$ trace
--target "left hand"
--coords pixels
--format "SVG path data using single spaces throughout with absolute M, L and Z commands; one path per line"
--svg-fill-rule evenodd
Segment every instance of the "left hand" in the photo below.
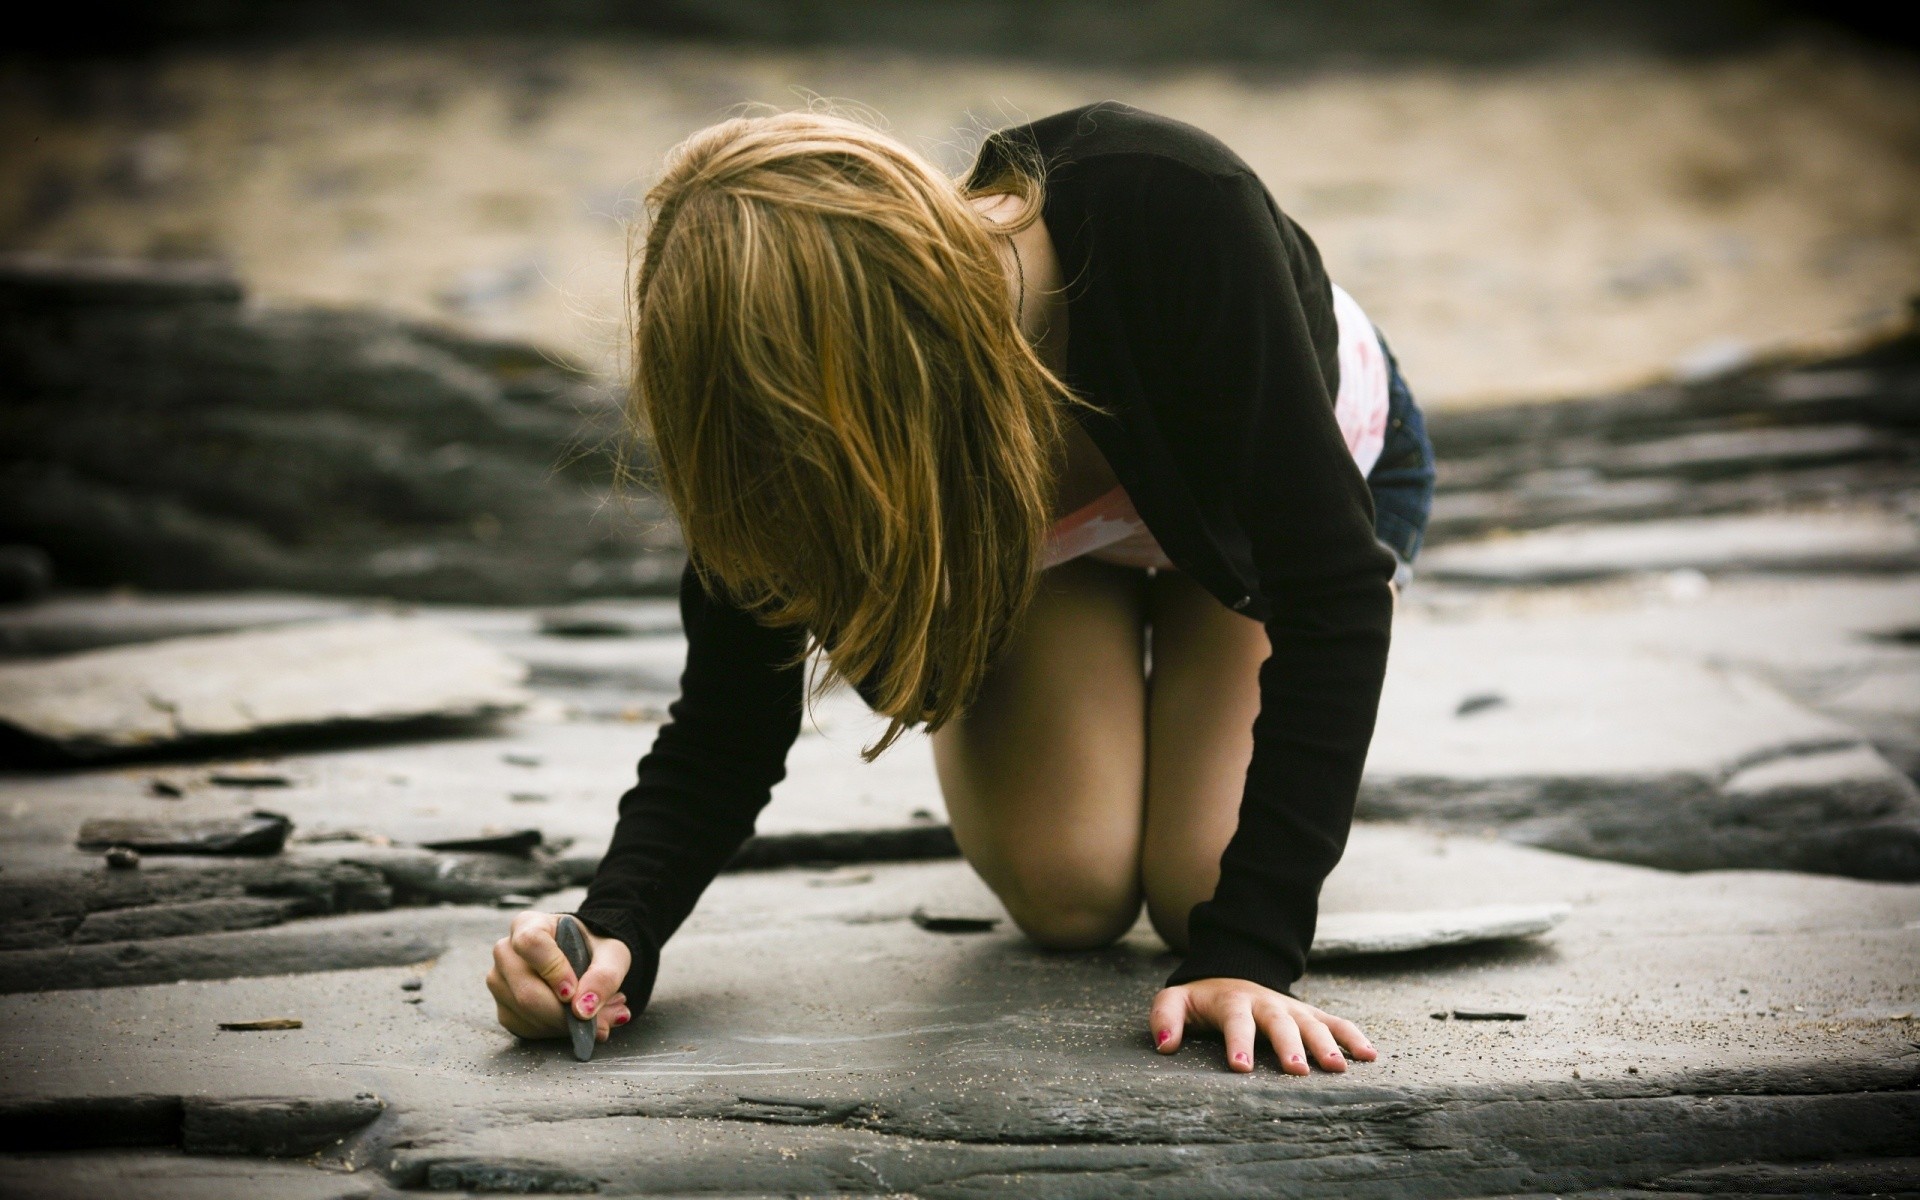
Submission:
M 1225 1036 L 1228 1068 L 1245 1074 L 1253 1071 L 1257 1032 L 1267 1035 L 1285 1073 L 1304 1076 L 1311 1072 L 1310 1060 L 1329 1072 L 1345 1072 L 1349 1063 L 1341 1048 L 1356 1061 L 1369 1062 L 1378 1058 L 1375 1049 L 1354 1022 L 1331 1015 L 1304 1002 L 1246 980 L 1230 978 L 1208 978 L 1160 990 L 1152 1005 L 1150 1025 L 1157 1049 L 1165 1055 L 1179 1050 L 1188 1023 L 1217 1030 Z

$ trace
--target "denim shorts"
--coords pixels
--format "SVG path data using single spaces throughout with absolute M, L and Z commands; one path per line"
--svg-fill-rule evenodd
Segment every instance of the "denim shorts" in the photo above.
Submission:
M 1424 425 L 1424 419 L 1409 390 L 1383 335 L 1380 340 L 1389 366 L 1389 401 L 1387 429 L 1382 453 L 1366 478 L 1374 502 L 1376 538 L 1394 552 L 1397 560 L 1396 583 L 1403 586 L 1411 577 L 1411 565 L 1418 554 L 1431 512 L 1436 478 L 1434 453 Z

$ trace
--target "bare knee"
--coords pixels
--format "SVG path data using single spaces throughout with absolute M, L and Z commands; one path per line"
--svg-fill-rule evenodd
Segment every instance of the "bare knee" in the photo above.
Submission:
M 1168 855 L 1158 862 L 1150 852 L 1144 875 L 1145 897 L 1150 922 L 1158 935 L 1176 953 L 1186 953 L 1189 940 L 1189 918 L 1194 906 L 1212 897 L 1218 878 L 1217 860 L 1205 860 L 1193 855 L 1182 856 Z
M 988 880 L 1020 929 L 1037 944 L 1054 950 L 1081 950 L 1106 946 L 1116 941 L 1132 927 L 1140 911 L 1141 895 L 1134 870 L 1130 866 L 1105 869 L 1101 866 L 1071 864 L 1035 855 L 1005 865 Z

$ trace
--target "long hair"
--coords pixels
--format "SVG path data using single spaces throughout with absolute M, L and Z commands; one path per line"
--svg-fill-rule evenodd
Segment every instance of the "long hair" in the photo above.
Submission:
M 816 657 L 812 697 L 842 679 L 861 684 L 890 727 L 864 754 L 869 762 L 917 722 L 935 731 L 975 698 L 993 656 L 1034 594 L 1062 442 L 1061 402 L 1070 395 L 1022 338 L 995 239 L 1039 218 L 1040 178 L 1022 167 L 965 187 L 886 134 L 842 116 L 797 112 L 725 121 L 694 134 L 669 154 L 662 177 L 647 195 L 649 223 L 634 278 L 633 422 L 652 446 L 659 485 L 676 514 L 699 579 L 772 625 L 807 628 L 806 657 Z M 1014 193 L 1027 201 L 1021 223 L 995 226 L 967 203 L 975 195 Z

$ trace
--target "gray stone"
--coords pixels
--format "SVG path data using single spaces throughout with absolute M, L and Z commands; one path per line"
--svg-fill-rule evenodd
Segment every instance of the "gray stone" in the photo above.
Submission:
M 144 906 L 89 913 L 71 935 L 75 943 L 122 942 L 264 927 L 282 923 L 296 912 L 300 902 L 290 899 L 236 897 Z
M 1432 948 L 1528 938 L 1548 932 L 1572 912 L 1567 905 L 1498 905 L 1447 911 L 1328 913 L 1320 920 L 1310 955 L 1314 963 L 1355 956 L 1402 953 Z
M 0 993 L 125 987 L 199 979 L 219 979 L 414 964 L 443 953 L 445 942 L 430 919 L 383 913 L 303 921 L 266 928 L 118 942 L 0 952 Z
M 1360 801 L 1361 812 L 1377 818 L 1414 819 L 1501 832 L 1529 844 L 1677 869 L 1768 867 L 1907 879 L 1920 877 L 1920 800 L 1912 783 L 1867 741 L 1871 733 L 1809 706 L 1848 692 L 1853 680 L 1904 677 L 1920 658 L 1912 649 L 1861 636 L 1920 602 L 1920 585 L 1910 580 L 1840 584 L 1812 580 L 1716 582 L 1694 577 L 1563 589 L 1550 595 L 1415 589 L 1403 607 Z M 1462 713 L 1462 698 L 1498 693 L 1506 703 Z
M 154 590 L 273 589 L 477 602 L 539 603 L 672 587 L 683 559 L 661 504 L 637 490 L 614 490 L 622 421 L 614 392 L 541 347 L 461 336 L 374 313 L 246 306 L 233 279 L 203 270 L 204 282 L 182 287 L 179 269 L 161 265 L 60 263 L 16 258 L 0 264 L 0 372 L 10 399 L 0 431 L 0 541 L 42 547 L 69 586 L 131 584 Z M 606 521 L 610 504 L 630 519 Z
M 563 915 L 557 920 L 556 941 L 577 979 L 591 966 L 592 956 L 584 931 L 577 920 L 569 915 Z M 591 1061 L 596 1043 L 596 1025 L 592 1019 L 580 1019 L 569 1006 L 566 1015 L 567 1030 L 574 1057 L 581 1062 Z
M 1628 525 L 1566 528 L 1439 546 L 1421 558 L 1420 573 L 1435 580 L 1511 584 L 1583 580 L 1623 574 L 1691 569 L 1712 572 L 1737 571 L 1920 571 L 1920 528 L 1908 519 L 1874 513 L 1804 513 L 1643 521 Z
M 273 1157 L 299 1157 L 335 1147 L 377 1119 L 387 1106 L 377 1095 L 363 1093 L 354 1097 L 337 1099 L 275 1096 L 209 1097 L 187 1096 L 183 1102 L 182 1147 L 189 1154 L 222 1154 Z
M 183 1156 L 178 1152 L 126 1151 L 84 1154 L 36 1154 L 0 1158 L 0 1193 L 21 1200 L 98 1200 L 102 1197 L 125 1197 L 129 1200 L 280 1200 L 373 1200 L 394 1195 L 382 1180 L 268 1160 Z
M 1318 962 L 1297 990 L 1309 1001 L 1360 1021 L 1383 1055 L 1338 1077 L 1283 1078 L 1265 1053 L 1251 1078 L 1223 1071 L 1218 1040 L 1196 1035 L 1177 1056 L 1154 1055 L 1146 1039 L 1147 1004 L 1174 961 L 1143 921 L 1117 948 L 1080 955 L 1041 952 L 1009 928 L 963 938 L 928 936 L 905 919 L 916 905 L 943 912 L 994 911 L 991 896 L 961 863 L 880 865 L 860 888 L 810 888 L 806 871 L 723 876 L 668 949 L 652 1005 L 582 1065 L 560 1044 L 520 1045 L 496 1027 L 481 977 L 507 918 L 491 911 L 446 909 L 447 951 L 421 967 L 192 983 L 178 987 L 0 998 L 0 1024 L 29 1034 L 0 1048 L 0 1095 L 335 1095 L 370 1088 L 388 1100 L 387 1115 L 324 1160 L 420 1188 L 436 1165 L 463 1178 L 591 1180 L 606 1194 L 910 1193 L 918 1195 L 1441 1196 L 1627 1187 L 1730 1161 L 1899 1154 L 1920 1118 L 1920 1083 L 1906 1045 L 1920 997 L 1909 969 L 1920 888 L 1778 873 L 1681 875 L 1572 858 L 1469 836 L 1361 825 L 1325 894 L 1327 914 L 1469 908 L 1520 901 L 1573 906 L 1549 939 L 1403 956 Z M 297 1056 L 265 1056 L 246 1038 L 206 1038 L 204 1013 L 278 1011 L 308 1016 Z M 1431 1021 L 1430 1011 L 1523 1011 L 1525 1022 Z M 400 981 L 425 978 L 420 1007 L 393 1003 Z M 97 1031 L 125 1024 L 142 1036 L 103 1044 Z
M 423 621 L 386 617 L 369 618 L 175 639 L 153 644 L 92 651 L 44 663 L 0 667 L 0 723 L 73 756 L 95 756 L 149 749 L 174 743 L 344 724 L 375 725 L 432 719 L 476 719 L 516 710 L 528 699 L 519 686 L 525 668 L 472 638 Z
M 0 611 L 0 653 L 19 656 L 47 656 L 118 645 L 348 617 L 392 610 L 392 604 L 291 594 L 147 595 L 120 592 L 103 594 L 72 593 L 50 598 L 36 604 Z
M 137 818 L 97 818 L 83 823 L 75 843 L 81 850 L 107 850 L 121 848 L 145 854 L 266 856 L 280 853 L 292 828 L 290 820 L 279 814 L 258 811 L 243 817 L 196 820 L 160 820 Z M 138 866 L 138 856 L 129 864 L 110 864 Z
M 540 896 L 564 886 L 565 874 L 549 861 L 538 861 L 517 855 L 486 853 L 414 853 L 399 852 L 355 859 L 380 871 L 393 889 L 398 904 L 492 904 L 509 895 Z

